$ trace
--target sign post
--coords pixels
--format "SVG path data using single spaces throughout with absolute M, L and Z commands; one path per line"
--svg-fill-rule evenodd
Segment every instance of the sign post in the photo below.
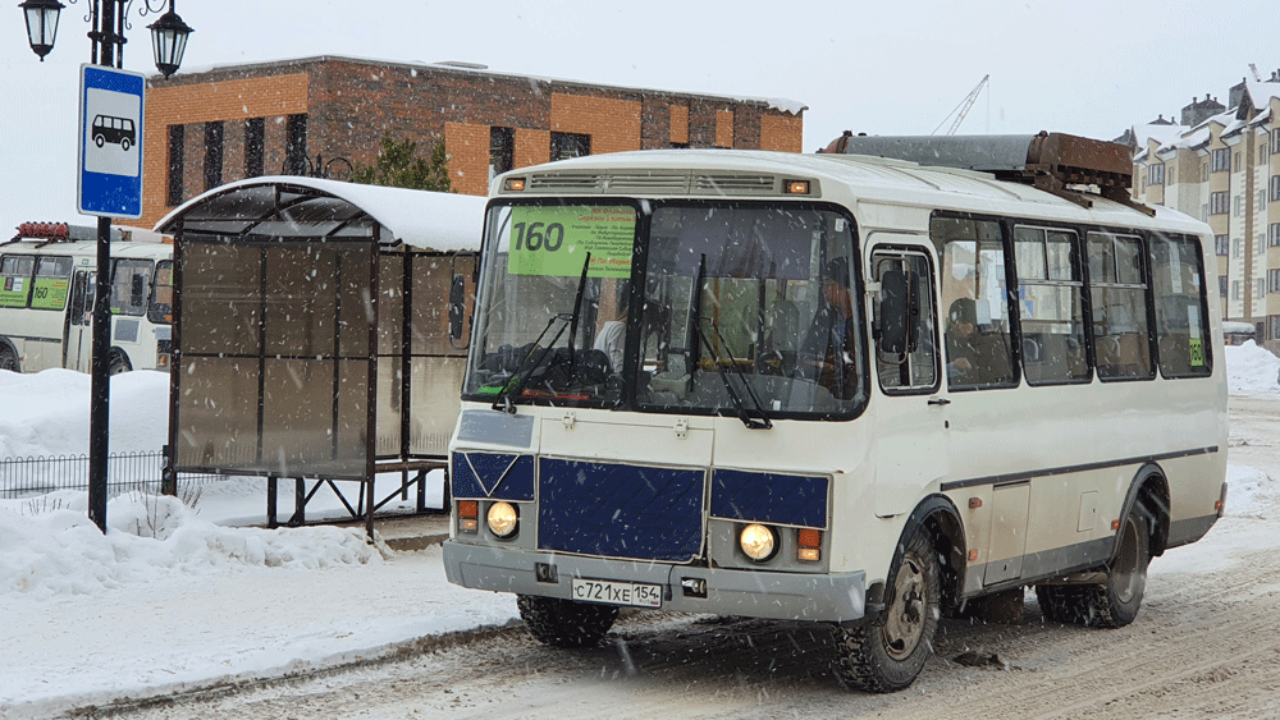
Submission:
M 103 65 L 81 65 L 80 130 L 78 138 L 78 209 L 82 214 L 98 216 L 97 267 L 93 309 L 89 485 L 89 517 L 102 531 L 106 531 L 107 480 L 109 443 L 109 364 L 111 319 L 110 310 L 111 287 L 110 240 L 111 218 L 140 218 L 142 211 L 142 185 L 145 76 L 111 67 L 113 59 L 105 56 Z

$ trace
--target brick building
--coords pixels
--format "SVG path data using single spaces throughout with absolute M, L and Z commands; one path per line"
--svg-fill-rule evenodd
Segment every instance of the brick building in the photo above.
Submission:
M 607 86 L 488 72 L 483 66 L 455 63 L 420 65 L 326 56 L 258 64 L 231 66 L 149 80 L 146 112 L 143 223 L 150 226 L 179 203 L 221 184 L 258 175 L 305 174 L 318 156 L 326 163 L 337 156 L 365 166 L 374 162 L 383 134 L 415 140 L 424 156 L 433 142 L 444 140 L 454 190 L 484 196 L 493 173 L 567 157 L 629 150 L 676 147 L 717 147 L 801 152 L 803 106 L 794 102 L 736 98 Z

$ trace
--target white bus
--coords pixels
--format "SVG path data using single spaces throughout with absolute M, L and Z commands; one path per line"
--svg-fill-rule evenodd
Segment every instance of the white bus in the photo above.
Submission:
M 23 223 L 14 238 L 0 246 L 0 370 L 35 372 L 50 368 L 64 368 L 89 372 L 92 364 L 92 315 L 97 264 L 96 227 L 73 226 L 60 223 Z M 172 241 L 145 229 L 113 227 L 111 247 L 112 271 L 110 372 L 114 374 L 134 369 L 169 370 L 172 311 Z
M 1128 200 L 1128 149 L 1069 136 L 902 139 L 877 149 L 846 141 L 840 154 L 803 155 L 723 150 L 648 151 L 587 157 L 510 172 L 495 179 L 486 224 L 482 266 L 462 408 L 450 449 L 454 527 L 443 551 L 449 580 L 466 587 L 512 593 L 532 634 L 554 647 L 592 646 L 609 630 L 621 606 L 823 623 L 837 633 L 835 672 L 845 686 L 875 692 L 900 690 L 914 681 L 927 659 L 940 616 L 1021 610 L 1024 588 L 1033 587 L 1047 619 L 1110 627 L 1126 625 L 1139 613 L 1149 558 L 1202 537 L 1220 516 L 1226 492 L 1227 425 L 1221 325 L 1205 282 L 1217 276 L 1208 226 L 1163 208 L 1147 209 Z M 906 152 L 909 147 L 952 168 L 844 152 Z M 623 322 L 621 361 L 609 360 L 605 323 Z

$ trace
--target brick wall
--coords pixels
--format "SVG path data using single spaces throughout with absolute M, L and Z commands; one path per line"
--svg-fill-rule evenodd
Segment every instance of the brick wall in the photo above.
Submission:
M 488 184 L 490 137 L 490 126 L 448 122 L 445 126 L 446 151 L 449 157 L 448 162 L 450 180 L 454 190 L 460 193 L 474 195 L 486 195 L 488 191 Z
M 545 163 L 550 160 L 550 131 L 518 128 L 515 131 L 515 143 L 513 164 L 515 168 L 525 167 Z
M 185 125 L 186 165 L 184 176 L 184 187 L 187 198 L 203 192 L 204 122 L 307 112 L 308 75 L 303 72 L 283 75 L 159 86 L 155 80 L 147 91 L 145 129 L 143 217 L 139 222 L 144 226 L 153 225 L 169 210 L 166 206 L 168 154 L 168 126 L 178 124 Z M 243 162 L 224 155 L 224 181 L 228 169 L 239 166 L 237 171 L 243 173 Z
M 596 97 L 553 93 L 551 99 L 550 131 L 586 134 L 591 136 L 591 155 L 641 149 L 641 105 L 640 101 L 609 97 Z
M 686 106 L 672 105 L 668 107 L 669 119 L 669 143 L 689 143 L 689 108 Z
M 775 115 L 761 114 L 760 119 L 760 139 L 759 146 L 761 150 L 777 151 L 798 153 L 803 152 L 803 144 L 802 140 L 803 122 L 801 117 L 790 115 Z

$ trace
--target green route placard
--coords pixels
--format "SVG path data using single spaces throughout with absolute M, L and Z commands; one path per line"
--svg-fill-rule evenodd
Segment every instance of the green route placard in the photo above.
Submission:
M 636 219 L 635 209 L 627 206 L 557 206 L 551 207 L 522 206 L 512 208 L 509 243 L 508 274 L 520 275 L 559 276 L 580 276 L 586 252 L 592 254 L 587 276 L 595 278 L 630 278 Z

